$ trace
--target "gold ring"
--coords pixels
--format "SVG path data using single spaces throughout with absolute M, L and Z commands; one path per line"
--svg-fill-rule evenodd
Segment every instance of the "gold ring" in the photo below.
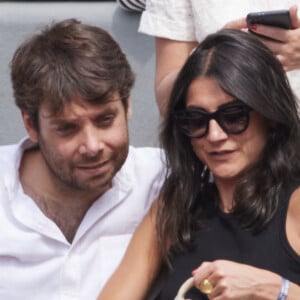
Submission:
M 201 292 L 205 294 L 209 294 L 213 291 L 213 287 L 212 285 L 208 279 L 204 279 L 200 284 L 200 286 L 199 287 Z

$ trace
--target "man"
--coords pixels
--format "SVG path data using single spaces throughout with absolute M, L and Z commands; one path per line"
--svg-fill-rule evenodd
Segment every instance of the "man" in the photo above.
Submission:
M 124 54 L 109 34 L 99 28 L 83 24 L 75 20 L 66 20 L 52 25 L 27 40 L 17 49 L 11 63 L 11 75 L 16 103 L 20 110 L 29 137 L 22 140 L 19 144 L 0 147 L 1 192 L 0 201 L 0 299 L 13 300 L 23 299 L 38 300 L 95 299 L 102 287 L 121 259 L 132 233 L 157 196 L 164 176 L 163 160 L 160 150 L 151 148 L 136 148 L 129 146 L 128 129 L 128 119 L 130 112 L 129 95 L 134 82 L 134 76 Z

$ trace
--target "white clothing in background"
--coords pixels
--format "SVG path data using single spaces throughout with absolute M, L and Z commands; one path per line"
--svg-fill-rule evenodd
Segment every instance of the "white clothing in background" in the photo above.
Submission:
M 182 41 L 196 41 L 201 42 L 207 35 L 220 29 L 230 21 L 245 17 L 250 12 L 280 9 L 287 9 L 296 3 L 300 11 L 300 0 L 209 0 L 146 0 L 146 9 L 142 14 L 139 28 L 139 32 L 158 37 L 169 38 L 167 39 Z M 300 100 L 300 71 L 296 70 L 287 72 L 292 88 Z

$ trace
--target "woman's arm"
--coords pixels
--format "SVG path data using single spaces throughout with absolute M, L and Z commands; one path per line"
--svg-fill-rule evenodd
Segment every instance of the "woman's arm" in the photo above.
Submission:
M 206 279 L 208 279 L 213 288 L 211 293 L 208 295 L 210 300 L 216 299 L 221 300 L 239 299 L 242 300 L 250 299 L 263 300 L 270 300 L 279 299 L 279 295 L 282 287 L 282 279 L 279 275 L 267 270 L 257 268 L 252 266 L 224 260 L 217 260 L 213 262 L 203 262 L 198 269 L 193 272 L 194 276 L 194 285 L 201 290 L 201 283 Z M 292 300 L 298 300 L 300 293 L 300 286 L 290 282 L 288 291 L 287 292 L 287 298 L 281 298 L 281 299 Z
M 167 105 L 174 82 L 176 79 L 177 75 L 194 47 L 198 46 L 196 42 L 184 42 L 178 41 L 162 38 L 156 38 L 156 68 L 155 85 L 156 99 L 159 109 L 161 115 L 164 116 L 166 111 Z
M 155 202 L 152 207 L 139 226 L 133 236 L 123 259 L 119 266 L 112 276 L 106 284 L 100 294 L 97 300 L 140 300 L 144 299 L 159 269 L 161 260 L 156 233 L 156 227 L 155 223 L 157 206 Z

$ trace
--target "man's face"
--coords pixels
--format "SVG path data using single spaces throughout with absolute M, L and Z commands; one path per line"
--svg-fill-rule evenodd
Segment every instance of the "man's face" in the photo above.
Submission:
M 128 133 L 127 114 L 118 93 L 115 93 L 110 101 L 103 104 L 93 104 L 86 102 L 81 99 L 75 99 L 65 106 L 62 112 L 55 115 L 51 115 L 49 110 L 45 104 L 40 107 L 39 114 L 39 129 L 36 133 L 36 137 L 32 138 L 39 144 L 41 153 L 46 163 L 46 167 L 58 186 L 76 191 L 91 193 L 99 196 L 103 193 L 111 186 L 112 180 L 116 173 L 122 166 L 128 154 L 129 140 Z

